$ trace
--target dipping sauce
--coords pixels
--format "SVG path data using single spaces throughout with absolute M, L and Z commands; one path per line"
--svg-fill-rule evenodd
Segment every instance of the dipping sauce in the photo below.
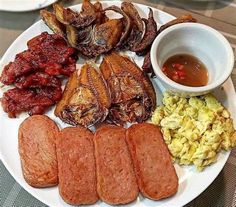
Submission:
M 162 68 L 163 73 L 169 78 L 174 81 L 180 84 L 187 86 L 191 86 L 198 87 L 207 85 L 208 81 L 208 72 L 204 64 L 197 58 L 191 55 L 185 54 L 179 54 L 172 56 L 166 60 Z

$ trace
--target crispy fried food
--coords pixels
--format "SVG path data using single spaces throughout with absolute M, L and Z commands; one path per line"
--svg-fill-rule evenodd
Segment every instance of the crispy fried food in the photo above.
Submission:
M 127 122 L 141 122 L 148 119 L 156 104 L 156 97 L 154 89 L 149 79 L 144 74 L 136 64 L 132 62 L 129 58 L 121 56 L 114 52 L 110 54 L 105 56 L 101 65 L 100 64 L 100 68 L 104 78 L 106 81 L 111 93 L 111 105 L 109 113 L 109 117 L 111 121 L 119 125 L 123 125 Z
M 66 86 L 63 96 L 62 100 L 57 104 L 55 111 L 55 115 L 62 119 L 63 121 L 72 125 L 83 125 L 87 127 L 96 123 L 100 121 L 101 122 L 105 119 L 108 113 L 108 109 L 110 106 L 110 95 L 105 83 L 100 75 L 95 68 L 88 64 L 85 64 L 79 71 L 75 71 L 73 75 L 70 78 Z
M 63 24 L 66 25 L 70 25 L 74 26 L 78 28 L 82 28 L 91 25 L 96 19 L 96 13 L 88 14 L 87 15 L 84 11 L 84 14 L 76 12 L 71 9 L 62 7 L 61 5 L 56 3 L 57 4 L 53 4 L 54 11 L 57 19 L 59 21 Z
M 60 35 L 64 37 L 66 36 L 65 29 L 65 28 L 64 24 L 63 24 L 57 20 L 56 15 L 46 10 L 42 10 L 41 9 L 40 14 L 43 20 L 52 31 L 56 34 Z
M 116 6 L 111 6 L 107 8 L 106 7 L 105 11 L 111 10 L 121 14 L 122 15 L 124 19 L 123 20 L 125 27 L 124 32 L 123 30 L 122 36 L 121 36 L 119 41 L 116 45 L 116 47 L 120 46 L 128 37 L 130 33 L 131 29 L 131 21 L 128 15 L 118 7 Z
M 151 77 L 155 77 L 156 76 L 153 69 L 151 62 L 150 53 L 150 51 L 145 55 L 143 63 L 142 68 L 144 72 L 144 73 L 148 74 L 149 72 L 151 75 Z
M 112 19 L 102 24 L 98 25 L 95 26 L 92 32 L 93 32 L 91 41 L 87 44 L 79 44 L 77 48 L 80 53 L 87 57 L 95 57 L 99 55 L 100 54 L 108 52 L 116 46 L 121 37 L 123 29 L 123 25 L 121 20 L 119 19 Z
M 127 14 L 131 21 L 131 26 L 132 28 L 130 33 L 129 36 L 126 41 L 123 45 L 126 48 L 131 49 L 134 45 L 136 42 L 140 42 L 142 38 L 142 36 L 144 32 L 144 27 L 143 22 L 137 10 L 132 3 L 128 2 L 122 2 L 121 7 L 122 10 Z
M 24 111 L 28 111 L 29 115 L 43 114 L 48 107 L 54 105 L 57 101 L 61 99 L 62 93 L 61 87 L 43 87 L 45 88 L 25 89 L 13 88 L 3 93 L 3 97 L 1 99 L 2 106 L 4 111 L 7 113 L 10 118 L 14 118 L 18 114 Z
M 131 49 L 133 51 L 139 54 L 146 54 L 150 49 L 151 45 L 153 42 L 157 34 L 157 25 L 153 17 L 153 12 L 151 8 L 149 10 L 149 14 L 148 19 L 143 19 L 143 20 L 145 24 L 145 32 L 143 37 L 141 41 L 136 43 Z
M 56 140 L 58 136 L 59 130 L 55 122 L 48 117 L 43 115 L 34 115 L 36 116 L 29 117 L 22 122 L 19 128 L 18 136 L 19 152 L 21 160 L 21 164 L 24 178 L 29 185 L 40 188 L 54 186 L 58 184 L 58 172 L 56 150 Z
M 160 27 L 157 33 L 159 34 L 160 33 L 167 28 L 173 25 L 181 23 L 190 22 L 196 22 L 198 21 L 189 14 L 186 15 L 183 15 L 165 24 Z

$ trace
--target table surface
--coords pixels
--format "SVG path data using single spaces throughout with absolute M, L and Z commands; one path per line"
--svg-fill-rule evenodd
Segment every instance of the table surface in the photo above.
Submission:
M 213 27 L 222 33 L 229 41 L 234 51 L 234 53 L 236 58 L 236 0 L 232 0 L 226 1 L 227 0 L 209 1 L 210 2 L 202 1 L 168 0 L 170 1 L 160 0 L 137 0 L 131 2 L 142 3 L 154 7 L 169 13 L 175 16 L 179 16 L 183 14 L 190 13 L 201 23 L 203 23 Z M 199 196 L 184 207 L 236 207 L 236 148 L 231 153 L 231 154 L 224 168 L 214 182 Z M 0 11 L 0 57 L 2 56 L 10 45 L 21 33 L 35 22 L 40 19 L 39 15 L 39 11 L 33 11 L 21 13 L 13 13 Z M 0 206 L 7 207 L 21 207 L 25 206 L 30 207 L 45 207 L 46 205 L 37 200 L 24 190 L 14 179 L 5 168 L 0 160 Z M 60 2 L 66 6 L 74 5 L 83 2 L 80 0 L 61 0 Z M 231 77 L 236 87 L 236 63 Z

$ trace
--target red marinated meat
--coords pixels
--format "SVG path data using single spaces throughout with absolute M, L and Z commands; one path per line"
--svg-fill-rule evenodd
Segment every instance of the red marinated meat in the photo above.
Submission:
M 22 76 L 17 79 L 15 83 L 15 86 L 20 89 L 33 88 L 38 88 L 47 86 L 54 87 L 61 87 L 61 83 L 59 79 L 57 77 L 49 75 L 45 73 L 40 72 L 36 72 L 36 73 L 31 74 L 27 76 Z
M 77 59 L 76 52 L 73 48 L 68 46 L 65 40 L 60 36 L 56 34 L 48 34 L 46 31 L 41 34 L 28 41 L 27 46 L 28 44 L 28 50 L 17 54 L 15 60 L 4 67 L 0 80 L 3 84 L 8 85 L 13 84 L 18 77 L 31 73 L 34 71 L 44 71 L 50 75 L 64 75 L 68 76 L 75 71 L 76 67 L 75 63 L 76 63 Z
M 33 89 L 35 90 L 26 89 L 28 90 L 15 88 L 9 90 L 4 93 L 2 98 L 1 101 L 3 109 L 8 115 L 10 117 L 16 117 L 17 114 L 23 111 L 29 111 L 29 115 L 41 114 L 50 106 L 51 106 L 61 99 L 62 93 L 61 87 L 46 87 L 48 88 Z

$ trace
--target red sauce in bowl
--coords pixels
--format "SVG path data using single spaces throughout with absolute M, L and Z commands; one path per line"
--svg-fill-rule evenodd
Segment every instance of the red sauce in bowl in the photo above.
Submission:
M 172 80 L 178 83 L 183 85 L 188 86 L 198 87 L 207 85 L 208 81 L 208 73 L 207 69 L 203 63 L 197 58 L 191 55 L 185 54 L 177 54 L 167 59 L 163 65 L 162 70 L 165 75 Z

